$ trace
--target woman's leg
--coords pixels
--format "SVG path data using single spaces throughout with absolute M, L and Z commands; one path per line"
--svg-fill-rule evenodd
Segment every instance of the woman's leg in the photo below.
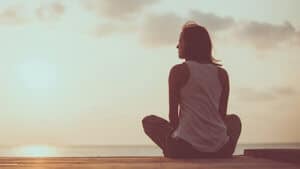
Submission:
M 144 131 L 159 147 L 163 150 L 165 149 L 166 145 L 166 140 L 173 130 L 171 126 L 168 121 L 164 119 L 154 115 L 148 115 L 150 116 L 146 116 L 142 121 Z
M 234 153 L 239 137 L 240 136 L 241 130 L 242 127 L 240 118 L 236 115 L 232 114 L 233 115 L 227 115 L 225 118 L 225 123 L 227 127 L 227 134 L 230 138 L 229 137 L 229 141 L 227 145 L 228 146 L 227 153 L 231 155 Z
M 227 127 L 227 133 L 229 137 L 229 141 L 224 148 L 221 155 L 217 154 L 204 153 L 198 152 L 192 148 L 192 146 L 187 143 L 183 141 L 179 141 L 170 137 L 173 130 L 171 126 L 168 121 L 159 117 L 152 115 L 145 117 L 142 121 L 143 127 L 146 134 L 163 150 L 166 157 L 180 158 L 199 157 L 223 157 L 223 152 L 225 156 L 232 155 L 234 151 L 239 137 L 241 132 L 241 123 L 240 118 L 236 115 L 227 115 L 225 119 L 225 123 Z

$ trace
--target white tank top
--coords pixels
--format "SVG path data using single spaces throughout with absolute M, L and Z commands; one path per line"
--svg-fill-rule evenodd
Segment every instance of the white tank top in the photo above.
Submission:
M 210 64 L 201 64 L 197 62 L 193 61 L 185 61 L 186 64 L 189 70 L 190 74 L 189 78 L 187 82 L 183 87 L 180 92 L 180 101 L 179 124 L 177 128 L 172 135 L 174 137 L 178 137 L 190 143 L 193 147 L 199 151 L 204 152 L 215 152 L 219 150 L 222 146 L 226 144 L 229 138 L 226 131 L 226 127 L 223 121 L 219 112 L 219 104 L 222 90 L 222 86 L 218 74 L 218 69 L 216 65 Z

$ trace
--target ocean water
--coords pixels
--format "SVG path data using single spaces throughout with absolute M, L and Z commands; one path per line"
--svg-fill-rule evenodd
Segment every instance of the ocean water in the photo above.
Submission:
M 0 157 L 101 157 L 138 156 L 162 156 L 161 150 L 156 146 L 145 145 L 131 146 L 121 146 L 123 145 L 117 146 L 58 146 L 33 145 L 29 146 L 0 146 Z M 234 154 L 237 155 L 242 155 L 245 149 L 266 148 L 295 148 L 300 149 L 300 142 L 295 144 L 240 144 L 238 145 Z

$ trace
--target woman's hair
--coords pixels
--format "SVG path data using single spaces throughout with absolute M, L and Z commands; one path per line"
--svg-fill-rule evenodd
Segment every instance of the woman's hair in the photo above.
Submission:
M 211 39 L 207 30 L 202 26 L 194 22 L 190 21 L 183 25 L 181 36 L 181 42 L 179 42 L 184 44 L 183 54 L 182 58 L 187 59 L 192 59 L 197 60 L 201 62 L 205 62 L 219 65 L 217 60 L 212 56 L 212 44 Z

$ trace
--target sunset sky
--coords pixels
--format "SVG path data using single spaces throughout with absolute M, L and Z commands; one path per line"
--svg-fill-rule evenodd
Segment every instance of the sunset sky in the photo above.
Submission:
M 243 126 L 240 143 L 273 143 L 300 142 L 300 86 L 300 15 L 299 11 L 300 1 L 296 0 L 182 0 L 0 0 L 0 145 L 30 144 L 80 145 L 127 144 L 152 144 L 143 132 L 140 119 L 149 114 L 154 114 L 168 118 L 168 91 L 167 80 L 170 67 L 183 61 L 178 59 L 176 47 L 181 26 L 188 20 L 192 20 L 206 27 L 210 33 L 214 44 L 214 56 L 219 59 L 230 75 L 231 89 L 228 113 L 237 113 L 241 118 Z

